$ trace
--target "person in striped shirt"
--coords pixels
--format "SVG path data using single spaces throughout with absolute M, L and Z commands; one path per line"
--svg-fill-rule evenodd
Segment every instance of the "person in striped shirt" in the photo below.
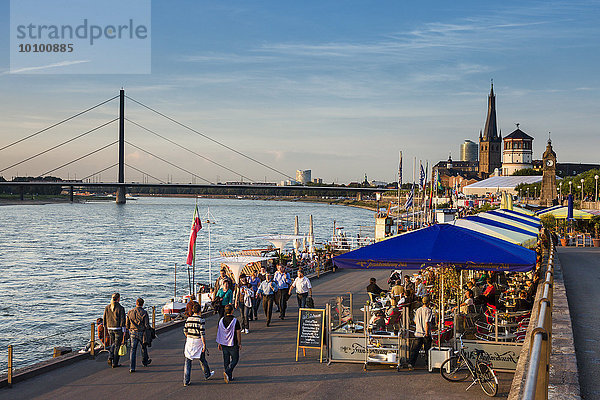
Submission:
M 199 359 L 202 366 L 206 381 L 207 380 L 214 375 L 214 371 L 211 371 L 206 358 L 208 351 L 206 347 L 204 335 L 205 335 L 205 321 L 201 314 L 201 304 L 195 303 L 193 307 L 193 315 L 187 318 L 184 328 L 184 333 L 187 339 L 184 350 L 185 359 L 184 372 L 184 386 L 188 386 L 190 383 L 192 360 Z

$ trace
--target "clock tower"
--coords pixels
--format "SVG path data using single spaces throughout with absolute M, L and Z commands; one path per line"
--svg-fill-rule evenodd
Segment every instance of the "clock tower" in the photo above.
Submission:
M 541 186 L 540 201 L 540 206 L 544 206 L 549 207 L 558 204 L 557 194 L 556 171 L 556 154 L 552 148 L 551 140 L 549 138 L 547 146 L 542 158 L 543 164 L 543 177 Z

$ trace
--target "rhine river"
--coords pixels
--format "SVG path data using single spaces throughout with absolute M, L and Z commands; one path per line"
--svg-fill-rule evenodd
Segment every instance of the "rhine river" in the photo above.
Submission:
M 137 297 L 144 297 L 147 307 L 157 306 L 157 322 L 162 320 L 161 307 L 173 294 L 175 263 L 178 267 L 177 281 L 180 294 L 187 290 L 186 254 L 195 198 L 142 198 L 120 205 L 110 202 L 34 205 L 0 206 L 0 373 L 6 373 L 8 344 L 14 345 L 15 369 L 51 357 L 53 346 L 71 346 L 75 352 L 83 347 L 89 338 L 90 323 L 101 317 L 113 291 L 121 292 L 121 304 L 128 310 L 133 307 Z M 211 255 L 216 256 L 218 252 L 268 247 L 269 243 L 258 236 L 270 234 L 294 234 L 294 217 L 299 216 L 300 233 L 308 234 L 309 216 L 313 214 L 315 242 L 322 243 L 332 238 L 334 219 L 349 237 L 373 235 L 373 213 L 367 210 L 333 205 L 311 203 L 200 198 L 197 205 L 204 225 L 198 235 L 196 259 L 208 260 L 208 226 L 205 222 L 208 208 L 214 218 L 211 227 Z M 208 281 L 208 263 L 197 264 L 197 281 Z M 213 263 L 213 277 L 219 267 Z

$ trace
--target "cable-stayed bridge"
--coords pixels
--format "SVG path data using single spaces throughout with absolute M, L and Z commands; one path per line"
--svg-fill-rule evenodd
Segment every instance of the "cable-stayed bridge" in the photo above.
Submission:
M 196 129 L 144 103 L 129 96 L 121 89 L 119 94 L 15 141 L 0 146 L 0 156 L 18 144 L 29 141 L 75 119 L 114 101 L 119 101 L 119 112 L 117 116 L 61 142 L 39 151 L 8 165 L 0 165 L 0 176 L 3 172 L 13 169 L 61 148 L 73 142 L 87 137 L 103 128 L 114 124 L 118 125 L 118 139 L 105 144 L 89 152 L 82 154 L 71 160 L 48 169 L 39 175 L 40 181 L 14 182 L 0 182 L 0 186 L 18 187 L 22 195 L 24 187 L 39 186 L 57 186 L 69 188 L 73 200 L 73 189 L 78 188 L 116 188 L 116 203 L 125 203 L 126 199 L 125 195 L 128 187 L 190 188 L 200 190 L 226 187 L 229 191 L 255 189 L 298 191 L 327 192 L 335 191 L 340 193 L 381 191 L 381 189 L 366 187 L 305 186 L 297 185 L 288 186 L 266 185 L 256 181 L 246 175 L 206 156 L 157 131 L 127 117 L 125 113 L 125 105 L 126 99 L 147 111 L 233 154 L 278 176 L 292 181 L 296 179 L 275 167 L 245 153 Z M 125 139 L 125 129 L 126 123 L 173 146 L 183 153 L 189 154 L 239 177 L 249 183 L 230 184 L 226 185 L 215 183 L 166 156 L 150 151 L 141 144 Z M 172 169 L 182 171 L 203 183 L 171 183 L 154 176 L 131 164 L 125 162 L 125 145 L 157 160 Z M 77 163 L 110 148 L 117 148 L 117 161 L 76 181 L 50 181 L 42 179 L 55 172 Z M 125 167 L 138 172 L 156 181 L 156 183 L 126 181 Z M 89 179 L 114 168 L 118 171 L 117 181 L 97 182 Z

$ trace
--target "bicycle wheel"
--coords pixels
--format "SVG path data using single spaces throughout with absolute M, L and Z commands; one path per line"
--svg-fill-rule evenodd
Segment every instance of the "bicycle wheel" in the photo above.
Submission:
M 487 396 L 493 397 L 497 394 L 498 388 L 498 381 L 495 373 L 492 368 L 488 365 L 484 363 L 479 363 L 478 367 L 479 373 L 479 383 L 482 389 Z
M 470 376 L 470 371 L 468 368 L 466 360 L 462 357 L 457 356 L 453 356 L 442 363 L 440 367 L 440 371 L 443 378 L 449 381 L 454 382 L 458 382 L 463 381 Z

